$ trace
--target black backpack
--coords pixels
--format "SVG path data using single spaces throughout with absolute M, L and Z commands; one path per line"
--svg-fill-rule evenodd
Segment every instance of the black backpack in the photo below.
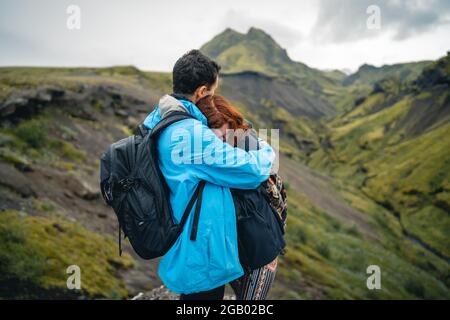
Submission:
M 284 224 L 280 216 L 270 203 L 270 197 L 265 188 L 266 182 L 265 182 L 255 189 L 246 190 L 236 189 L 231 189 L 236 212 L 239 256 L 242 267 L 248 272 L 255 270 L 272 262 L 278 255 L 282 253 L 286 245 L 284 238 Z
M 203 190 L 206 181 L 200 182 L 187 206 L 179 224 L 174 223 L 172 210 L 169 199 L 170 191 L 158 164 L 158 154 L 157 147 L 159 134 L 166 128 L 177 121 L 193 117 L 186 112 L 174 111 L 162 119 L 152 130 L 148 130 L 144 125 L 140 125 L 137 134 L 123 139 L 110 145 L 106 152 L 102 154 L 100 165 L 100 185 L 102 195 L 106 203 L 114 209 L 119 222 L 119 253 L 122 254 L 121 239 L 121 229 L 129 240 L 133 248 L 139 256 L 145 259 L 151 259 L 164 255 L 173 245 L 181 233 L 190 212 L 196 201 L 196 206 L 191 236 L 191 240 L 195 240 L 196 236 Z

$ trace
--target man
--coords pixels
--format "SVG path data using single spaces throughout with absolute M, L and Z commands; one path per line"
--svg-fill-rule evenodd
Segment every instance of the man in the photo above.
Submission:
M 184 111 L 189 113 L 195 118 L 182 120 L 173 124 L 161 133 L 158 143 L 159 165 L 171 191 L 170 198 L 175 222 L 179 222 L 189 200 L 200 181 L 206 180 L 196 240 L 191 240 L 190 235 L 193 216 L 192 211 L 182 233 L 173 246 L 160 261 L 159 275 L 163 282 L 170 290 L 181 294 L 181 299 L 223 299 L 225 284 L 243 275 L 243 270 L 239 261 L 235 209 L 229 188 L 253 189 L 268 178 L 275 154 L 269 144 L 261 142 L 262 148 L 247 152 L 241 149 L 234 148 L 217 137 L 212 130 L 207 127 L 207 120 L 195 104 L 202 98 L 208 95 L 213 95 L 218 85 L 220 66 L 197 50 L 192 50 L 178 60 L 173 69 L 173 94 L 163 96 L 155 110 L 143 121 L 146 127 L 153 128 L 161 118 L 174 111 Z

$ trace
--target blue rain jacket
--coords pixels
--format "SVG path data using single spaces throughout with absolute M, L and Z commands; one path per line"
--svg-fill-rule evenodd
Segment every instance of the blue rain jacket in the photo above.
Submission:
M 174 221 L 178 223 L 199 181 L 206 180 L 198 225 L 197 239 L 193 242 L 190 238 L 194 207 L 187 220 L 184 230 L 173 246 L 161 259 L 158 273 L 165 286 L 176 293 L 188 294 L 212 289 L 227 283 L 243 275 L 243 270 L 239 261 L 235 209 L 231 193 L 229 188 L 253 189 L 268 178 L 276 154 L 267 143 L 263 143 L 260 149 L 247 152 L 238 148 L 234 148 L 217 137 L 207 126 L 207 119 L 191 101 L 178 100 L 168 95 L 161 98 L 159 104 L 145 120 L 144 125 L 148 128 L 153 128 L 165 114 L 175 110 L 188 111 L 195 119 L 182 120 L 166 128 L 160 136 L 158 144 L 159 164 L 170 190 L 170 201 L 174 216 Z M 225 161 L 211 161 L 213 156 L 223 155 Z

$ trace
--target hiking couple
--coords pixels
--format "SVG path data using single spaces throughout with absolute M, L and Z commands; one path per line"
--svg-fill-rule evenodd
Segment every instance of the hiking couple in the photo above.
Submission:
M 181 300 L 223 300 L 225 284 L 230 284 L 238 300 L 261 300 L 266 298 L 275 276 L 278 256 L 286 246 L 283 238 L 286 218 L 286 192 L 274 166 L 276 154 L 270 145 L 258 137 L 251 125 L 224 97 L 215 94 L 219 81 L 219 66 L 199 51 L 193 49 L 178 60 L 173 69 L 173 94 L 162 96 L 158 105 L 139 127 L 136 134 L 111 144 L 101 158 L 100 171 L 100 187 L 105 202 L 113 208 L 119 221 L 119 252 L 121 252 L 121 231 L 125 234 L 136 253 L 145 260 L 163 256 L 159 265 L 159 275 L 166 287 L 180 295 Z
M 266 142 L 256 137 L 250 123 L 223 97 L 215 94 L 219 84 L 219 65 L 197 50 L 191 50 L 176 61 L 173 70 L 173 94 L 163 96 L 154 110 L 143 123 L 150 130 L 163 118 L 174 111 L 188 112 L 193 118 L 180 121 L 166 128 L 159 136 L 158 149 L 159 165 L 170 190 L 170 200 L 175 220 L 179 221 L 187 203 L 200 181 L 205 181 L 196 237 L 195 241 L 191 240 L 191 228 L 186 227 L 174 244 L 161 260 L 158 273 L 163 282 L 170 290 L 181 294 L 180 300 L 199 299 L 223 299 L 225 286 L 228 282 L 236 294 L 236 299 L 251 300 L 265 299 L 274 279 L 277 266 L 277 257 L 282 251 L 285 245 L 283 238 L 286 215 L 286 195 L 281 180 L 271 170 L 276 154 Z M 182 156 L 184 160 L 181 164 L 173 161 L 174 151 L 188 146 L 189 150 Z M 224 155 L 224 161 L 208 161 L 203 157 L 206 149 L 208 153 Z M 188 143 L 180 139 L 176 132 L 181 129 L 188 134 Z M 191 214 L 186 222 L 186 226 L 191 226 L 195 217 Z M 241 137 L 234 135 L 230 142 L 229 132 L 242 132 Z M 244 138 L 247 143 L 240 149 Z

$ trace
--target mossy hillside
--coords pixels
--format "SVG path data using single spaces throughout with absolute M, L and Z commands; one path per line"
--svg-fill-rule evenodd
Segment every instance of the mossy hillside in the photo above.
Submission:
M 431 63 L 426 66 L 421 74 L 414 82 L 419 87 L 430 87 L 435 85 L 446 84 L 450 83 L 450 51 L 448 51 L 447 55 Z
M 42 85 L 42 84 L 72 90 L 77 90 L 82 85 L 92 84 L 105 82 L 106 78 L 101 77 L 94 68 L 57 68 L 35 67 L 2 67 L 0 74 L 0 101 L 4 100 L 7 97 L 15 90 L 23 90 L 32 89 Z M 113 77 L 109 77 L 113 82 Z
M 124 89 L 145 94 L 146 89 L 152 92 L 171 92 L 170 84 L 171 80 L 171 74 L 162 72 L 145 72 L 138 69 L 133 66 L 115 66 L 117 67 L 97 68 L 56 68 L 34 67 L 4 67 L 0 68 L 0 101 L 4 100 L 15 90 L 24 90 L 36 88 L 44 84 L 58 88 L 76 91 L 82 87 L 100 85 L 113 85 L 122 87 Z
M 406 114 L 410 107 L 410 100 L 406 97 L 395 104 L 379 112 L 369 114 L 366 116 L 355 118 L 351 121 L 346 121 L 346 124 L 336 126 L 331 131 L 331 142 L 335 147 L 334 151 L 338 157 L 339 161 L 352 165 L 359 162 L 369 154 L 380 148 L 381 144 L 385 143 L 387 137 L 391 139 L 402 132 L 387 131 L 387 128 L 393 128 L 400 119 Z M 373 104 L 372 99 L 368 100 L 361 109 L 365 108 L 367 104 Z M 373 99 L 378 101 L 378 98 Z
M 446 285 L 447 290 L 450 284 L 448 261 L 439 257 L 421 244 L 417 240 L 405 235 L 404 228 L 402 221 L 392 214 L 392 211 L 377 203 L 372 199 L 363 193 L 356 187 L 346 184 L 339 183 L 338 189 L 345 200 L 353 207 L 370 217 L 370 224 L 377 230 L 378 240 L 383 246 L 392 252 L 396 253 L 413 265 L 425 271 Z
M 323 165 L 328 162 L 323 155 L 327 155 L 332 160 L 326 170 L 349 172 L 345 167 L 349 164 L 353 166 L 366 160 L 375 158 L 378 154 L 383 155 L 384 147 L 394 145 L 409 138 L 415 138 L 420 132 L 416 128 L 422 126 L 422 117 L 430 117 L 423 110 L 430 106 L 430 112 L 442 112 L 448 99 L 445 90 L 425 89 L 416 94 L 410 91 L 405 93 L 397 94 L 391 94 L 388 87 L 379 92 L 375 92 L 367 97 L 351 111 L 337 117 L 328 124 L 329 129 L 327 133 L 333 146 L 317 154 L 310 162 L 315 167 L 320 161 Z M 445 118 L 435 119 L 442 122 Z M 411 118 L 411 114 L 419 115 Z M 426 125 L 421 131 L 427 130 Z
M 200 50 L 206 54 L 217 60 L 222 67 L 224 72 L 231 73 L 246 71 L 258 71 L 270 75 L 274 75 L 278 74 L 278 69 L 284 64 L 291 62 L 286 53 L 270 36 L 261 30 L 254 28 L 250 28 L 247 34 L 240 34 L 229 29 L 225 30 L 222 34 L 219 35 L 209 43 L 205 44 Z
M 446 136 L 449 129 L 448 125 L 443 125 L 414 139 L 409 139 L 399 143 L 405 134 L 403 129 L 392 133 L 385 133 L 387 126 L 394 128 L 399 119 L 404 116 L 410 106 L 410 98 L 405 98 L 393 106 L 382 111 L 338 127 L 333 131 L 332 142 L 336 148 L 328 151 L 335 156 L 333 163 L 320 161 L 321 154 L 315 154 L 310 164 L 329 167 L 336 176 L 349 177 L 360 183 L 365 183 L 363 190 L 381 203 L 389 203 L 398 212 L 407 212 L 419 209 L 425 205 L 435 205 L 437 212 L 444 212 L 448 207 L 448 190 L 445 186 L 445 182 L 449 179 L 449 145 Z M 436 242 L 445 243 L 444 238 L 440 237 Z M 441 200 L 436 199 L 438 194 Z M 423 230 L 423 234 L 429 231 Z
M 363 103 L 346 114 L 339 119 L 341 123 L 348 123 L 352 121 L 352 119 L 367 115 L 371 113 L 377 106 L 385 102 L 387 96 L 383 93 L 379 92 L 379 93 L 369 95 L 368 97 L 364 99 Z M 333 124 L 336 124 L 336 119 L 335 121 Z
M 335 176 L 352 183 L 373 199 L 387 208 L 399 218 L 405 232 L 419 240 L 446 257 L 450 257 L 448 249 L 449 237 L 449 191 L 448 184 L 449 178 L 450 147 L 448 138 L 449 126 L 445 111 L 448 106 L 448 92 L 442 84 L 431 87 L 417 80 L 415 85 L 403 85 L 399 92 L 392 82 L 384 81 L 381 86 L 383 90 L 375 90 L 351 111 L 336 118 L 329 124 L 328 137 L 331 144 L 314 153 L 309 162 L 311 166 L 328 172 Z M 442 61 L 450 60 L 446 57 L 436 64 L 441 71 L 434 73 L 427 68 L 419 78 L 424 78 L 426 73 L 433 74 L 434 81 L 443 81 L 445 66 Z M 418 83 L 425 87 L 417 91 Z M 443 115 L 438 117 L 434 113 Z
M 446 263 L 430 254 L 397 232 L 400 228 L 397 221 L 391 218 L 387 212 L 382 224 L 374 223 L 380 238 L 379 242 L 364 239 L 354 226 L 345 225 L 312 206 L 304 196 L 296 194 L 290 201 L 287 238 L 288 246 L 286 255 L 281 258 L 278 274 L 279 285 L 273 291 L 285 298 L 374 299 L 391 299 L 432 298 L 436 299 L 448 297 L 450 293 L 445 283 L 448 285 L 448 269 Z M 367 277 L 366 268 L 372 264 L 380 266 L 382 273 L 382 290 L 368 290 L 366 284 Z M 362 195 L 350 193 L 355 201 L 370 214 L 380 217 L 379 213 L 372 210 L 384 210 Z M 291 292 L 284 287 L 289 282 L 293 287 L 304 288 L 306 283 L 313 284 L 314 290 Z M 421 288 L 417 292 L 411 289 L 411 282 Z M 317 291 L 321 292 L 319 296 L 314 296 Z
M 173 91 L 172 84 L 172 75 L 170 72 L 164 73 L 166 72 L 144 72 L 144 74 L 148 82 L 148 86 L 159 90 L 164 93 L 170 93 Z
M 21 121 L 17 126 L 0 128 L 0 158 L 4 161 L 8 162 L 20 168 L 21 167 L 36 163 L 55 165 L 62 161 L 74 164 L 80 166 L 84 164 L 87 156 L 85 151 L 75 146 L 72 141 L 73 137 L 76 133 L 71 129 L 59 124 L 54 119 L 54 114 L 46 111 L 33 118 Z M 70 136 L 68 133 L 70 129 Z
M 204 53 L 212 57 L 216 57 L 222 52 L 243 40 L 244 35 L 230 28 L 226 28 L 223 32 L 216 36 L 212 39 L 202 46 L 200 50 Z
M 450 222 L 448 218 L 449 198 L 450 189 L 448 188 L 450 155 L 448 151 L 450 147 L 446 138 L 450 126 L 447 125 L 426 134 L 417 139 L 406 141 L 398 145 L 384 147 L 379 154 L 370 151 L 353 149 L 355 153 L 354 157 L 347 153 L 347 158 L 340 157 L 334 160 L 322 153 L 322 160 L 314 164 L 332 168 L 332 173 L 336 176 L 351 181 L 356 185 L 361 187 L 362 191 L 379 203 L 390 209 L 391 212 L 399 216 L 403 226 L 406 230 L 449 258 L 448 244 L 449 238 L 448 230 Z M 352 150 L 348 144 L 342 150 Z M 321 156 L 319 153 L 313 156 Z
M 366 165 L 369 174 L 374 174 L 366 183 L 363 190 L 378 202 L 388 204 L 399 214 L 405 228 L 410 232 L 446 256 L 450 258 L 449 241 L 450 220 L 448 217 L 450 189 L 447 187 L 450 180 L 450 142 L 447 138 L 450 131 L 450 123 L 431 131 L 413 140 L 409 140 L 397 145 L 386 148 L 384 155 Z
M 122 298 L 127 296 L 128 292 L 124 284 L 117 276 L 117 270 L 131 268 L 134 263 L 128 253 L 119 258 L 117 252 L 117 244 L 109 238 L 96 234 L 77 224 L 56 215 L 50 217 L 40 216 L 30 216 L 22 212 L 7 210 L 0 213 L 0 284 L 0 289 L 2 297 L 25 298 L 45 298 L 66 297 L 73 298 L 79 296 L 94 298 Z M 71 265 L 78 265 L 81 270 L 81 290 L 72 291 L 67 289 L 67 281 L 68 275 L 65 270 Z
M 386 65 L 378 67 L 366 64 L 362 65 L 355 73 L 346 77 L 342 82 L 346 85 L 363 85 L 371 87 L 376 83 L 383 79 L 391 77 L 395 77 L 404 82 L 409 82 L 415 80 L 421 73 L 432 61 L 419 61 L 421 62 L 402 63 L 391 65 Z
M 52 68 L 43 68 L 21 67 L 2 67 L 0 74 L 0 101 L 2 101 L 11 94 L 14 90 L 21 89 L 23 90 L 37 87 L 43 83 L 50 84 L 68 86 L 69 84 L 65 82 L 62 82 L 61 76 L 67 74 L 68 69 Z

